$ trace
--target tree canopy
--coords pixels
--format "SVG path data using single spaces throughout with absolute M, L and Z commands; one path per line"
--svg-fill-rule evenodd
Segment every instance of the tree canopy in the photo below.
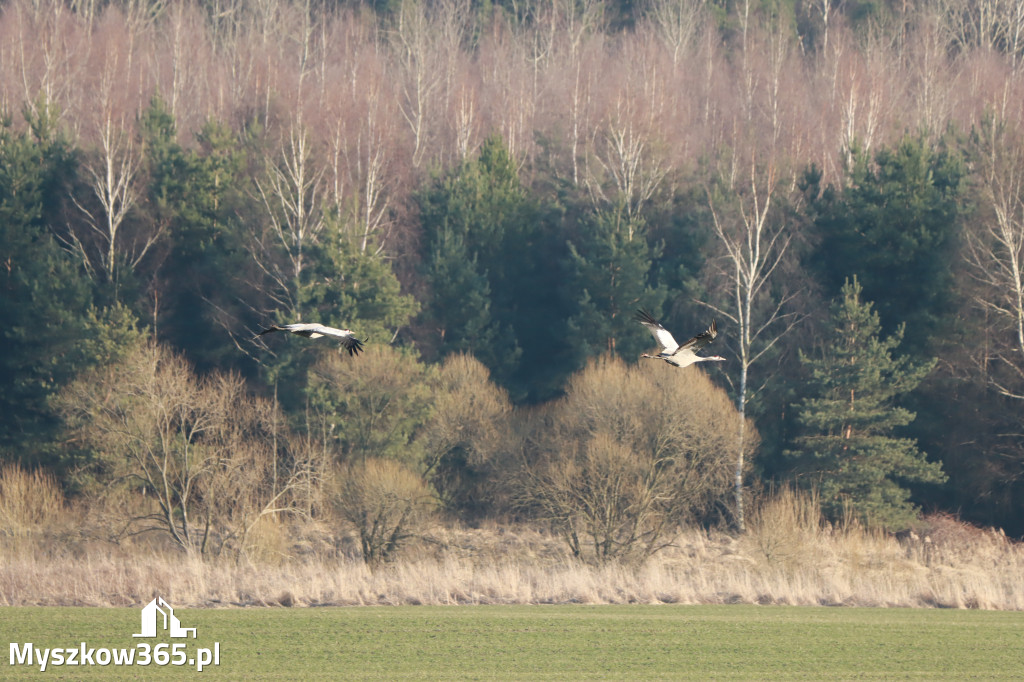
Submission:
M 365 5 L 268 0 L 259 12 L 245 3 L 11 1 L 0 12 L 0 101 L 11 107 L 0 119 L 0 457 L 51 467 L 71 490 L 69 470 L 91 457 L 55 410 L 53 397 L 94 370 L 122 360 L 142 335 L 181 357 L 196 377 L 239 376 L 246 391 L 275 405 L 288 428 L 326 459 L 349 473 L 421 477 L 451 515 L 518 514 L 499 482 L 547 441 L 522 420 L 558 431 L 572 377 L 607 352 L 629 365 L 651 342 L 631 311 L 644 306 L 679 329 L 701 329 L 716 316 L 723 362 L 708 373 L 740 413 L 733 447 L 735 498 L 715 504 L 702 521 L 727 518 L 760 483 L 815 478 L 834 514 L 846 499 L 882 525 L 903 525 L 916 508 L 944 509 L 1024 535 L 1019 471 L 1024 451 L 1019 415 L 1024 392 L 1021 145 L 1024 44 L 1006 38 L 1024 31 L 1010 4 L 992 4 L 989 24 L 958 3 L 731 4 L 698 2 L 499 4 L 408 2 Z M 315 322 L 353 329 L 368 349 L 362 358 L 341 358 L 329 342 L 255 333 L 270 323 Z M 567 456 L 612 460 L 631 449 L 605 438 Z M 474 418 L 474 400 L 502 426 L 489 431 Z M 647 416 L 665 407 L 656 395 L 631 407 Z M 453 366 L 470 358 L 479 364 L 462 384 Z M 331 505 L 308 494 L 301 503 L 309 514 Z M 437 398 L 448 390 L 470 407 Z M 402 464 L 358 467 L 374 458 Z
M 935 361 L 915 361 L 905 356 L 893 357 L 893 352 L 902 343 L 903 327 L 882 340 L 879 319 L 870 302 L 862 301 L 862 288 L 856 278 L 845 283 L 840 296 L 831 307 L 830 326 L 820 356 L 800 354 L 801 360 L 810 374 L 808 395 L 797 405 L 799 430 L 791 456 L 798 459 L 799 480 L 818 486 L 826 511 L 836 520 L 850 513 L 870 524 L 897 530 L 907 527 L 915 517 L 907 483 L 941 483 L 945 478 L 938 462 L 929 462 L 912 439 L 898 436 L 899 429 L 913 422 L 914 414 L 899 404 L 899 399 L 915 389 L 926 375 L 934 369 Z

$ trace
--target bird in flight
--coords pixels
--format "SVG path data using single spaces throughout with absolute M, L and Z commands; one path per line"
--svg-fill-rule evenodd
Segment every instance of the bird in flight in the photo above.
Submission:
M 709 361 L 724 361 L 725 357 L 717 356 L 698 356 L 697 352 L 712 342 L 717 335 L 717 325 L 714 319 L 708 329 L 680 345 L 674 339 L 671 333 L 664 328 L 660 323 L 644 310 L 638 310 L 635 319 L 650 331 L 660 346 L 660 352 L 656 355 L 642 353 L 641 358 L 661 359 L 676 367 L 685 367 L 698 362 Z
M 339 329 L 316 323 L 295 323 L 283 325 L 273 325 L 259 332 L 256 336 L 258 337 L 269 333 L 283 331 L 313 339 L 327 336 L 339 339 L 350 355 L 357 355 L 362 349 L 362 341 L 356 338 L 353 331 L 346 329 Z

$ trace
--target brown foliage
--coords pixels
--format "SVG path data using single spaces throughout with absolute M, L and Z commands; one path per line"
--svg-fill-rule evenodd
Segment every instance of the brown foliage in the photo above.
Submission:
M 55 402 L 75 437 L 92 449 L 92 460 L 77 473 L 86 491 L 98 499 L 117 498 L 131 510 L 126 530 L 132 534 L 157 530 L 169 535 L 175 544 L 188 551 L 218 552 L 229 544 L 244 552 L 246 535 L 260 516 L 290 510 L 301 482 L 315 471 L 300 447 L 287 448 L 289 438 L 274 407 L 248 395 L 241 378 L 216 374 L 197 379 L 187 361 L 152 342 L 140 345 L 118 363 L 85 373 L 62 392 Z M 134 503 L 124 500 L 125 490 Z
M 424 454 L 424 467 L 443 504 L 451 510 L 477 514 L 494 513 L 507 506 L 507 489 L 501 485 L 498 473 L 507 468 L 510 451 L 516 446 L 510 420 L 512 409 L 506 393 L 490 381 L 489 373 L 485 366 L 469 354 L 450 355 L 440 368 L 434 390 L 433 413 L 419 435 L 418 442 Z
M 391 559 L 409 540 L 418 536 L 430 515 L 431 503 L 428 489 L 422 478 L 402 464 L 393 460 L 378 458 L 369 458 L 345 465 L 339 472 L 336 508 L 340 516 L 354 526 L 359 536 L 363 560 L 372 567 Z
M 730 481 L 732 452 L 736 449 L 737 415 L 727 395 L 694 367 L 676 371 L 659 366 L 627 366 L 619 359 L 601 358 L 571 379 L 564 400 L 537 437 L 540 455 L 527 467 L 520 485 L 521 502 L 552 522 L 577 556 L 591 556 L 600 561 L 624 557 L 646 557 L 664 547 L 679 524 L 708 509 L 726 494 Z

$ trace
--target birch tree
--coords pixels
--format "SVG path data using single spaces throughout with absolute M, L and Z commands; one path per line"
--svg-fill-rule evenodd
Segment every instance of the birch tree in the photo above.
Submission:
M 252 255 L 258 267 L 269 278 L 270 286 L 266 292 L 273 304 L 292 316 L 299 312 L 303 274 L 308 266 L 310 248 L 316 244 L 325 224 L 320 199 L 324 169 L 314 162 L 311 138 L 300 119 L 292 123 L 283 142 L 280 156 L 276 159 L 269 159 L 266 176 L 256 183 L 258 194 L 269 219 L 267 228 L 258 232 L 254 241 Z
M 671 55 L 673 65 L 678 65 L 691 47 L 705 21 L 705 0 L 649 0 L 645 14 L 655 29 L 657 35 Z
M 939 12 L 940 26 L 948 40 L 964 51 L 976 48 L 987 51 L 1003 51 L 1008 55 L 1014 69 L 1018 69 L 1024 46 L 1024 3 L 1020 0 L 941 0 L 935 9 Z
M 343 213 L 347 228 L 357 243 L 360 253 L 382 254 L 392 225 L 389 215 L 391 208 L 391 190 L 395 180 L 394 159 L 396 152 L 394 141 L 396 129 L 392 107 L 376 84 L 371 84 L 363 94 L 365 109 L 356 114 L 359 120 L 353 121 L 340 117 L 331 132 L 329 143 L 330 152 L 328 192 L 330 202 Z
M 983 372 L 991 387 L 1003 396 L 1024 401 L 1024 156 L 1020 131 L 1011 129 L 1006 122 L 989 118 L 975 134 L 973 141 L 978 161 L 986 219 L 974 222 L 966 232 L 966 257 L 971 273 L 980 286 L 974 300 L 993 322 L 980 360 Z
M 359 172 L 358 181 L 358 213 L 357 218 L 359 250 L 364 254 L 372 246 L 375 253 L 379 254 L 383 251 L 390 224 L 388 213 L 390 206 L 389 190 L 391 177 L 389 173 L 393 151 L 388 145 L 391 129 L 378 118 L 378 111 L 374 107 L 367 115 L 365 124 L 358 137 L 353 152 Z
M 894 67 L 891 52 L 885 44 L 876 41 L 868 50 L 857 50 L 848 36 L 842 36 L 833 42 L 833 48 L 829 54 L 832 65 L 832 98 L 839 110 L 838 123 L 838 142 L 848 167 L 853 161 L 855 149 L 872 150 L 896 102 L 895 91 L 905 83 L 898 69 Z M 832 175 L 840 174 L 842 169 L 828 169 Z
M 592 171 L 588 174 L 587 185 L 596 203 L 611 204 L 621 203 L 629 220 L 636 223 L 641 216 L 643 207 L 655 194 L 670 169 L 668 165 L 652 148 L 656 141 L 653 134 L 656 123 L 651 112 L 637 111 L 636 98 L 625 92 L 617 101 L 614 109 L 603 126 L 595 134 L 599 139 L 594 141 L 595 156 L 601 172 Z M 604 184 L 615 192 L 609 196 Z
M 16 72 L 20 92 L 17 96 L 31 108 L 34 115 L 40 114 L 36 107 L 41 101 L 65 109 L 78 86 L 84 78 L 91 44 L 84 36 L 85 31 L 72 31 L 68 29 L 70 10 L 64 3 L 37 4 L 31 7 L 26 3 L 13 3 L 4 8 L 4 23 L 16 30 L 4 46 L 0 59 L 7 69 Z
M 422 5 L 411 0 L 403 2 L 397 20 L 397 25 L 392 34 L 392 43 L 398 67 L 395 72 L 398 85 L 398 99 L 402 114 L 408 125 L 413 138 L 412 163 L 418 167 L 423 161 L 432 132 L 431 117 L 437 114 L 437 92 L 443 88 L 445 75 L 439 67 L 442 62 L 441 47 L 431 22 Z
M 81 223 L 76 222 L 71 225 L 66 239 L 80 256 L 87 271 L 94 277 L 112 284 L 116 296 L 124 269 L 133 273 L 164 233 L 159 226 L 147 229 L 140 225 L 129 224 L 128 218 L 141 196 L 138 177 L 142 164 L 142 156 L 132 132 L 132 125 L 109 109 L 98 124 L 98 148 L 88 156 L 83 166 L 92 196 L 88 198 L 71 195 L 72 200 L 83 218 Z
M 102 209 L 102 214 L 98 216 L 78 203 L 79 207 L 86 216 L 88 226 L 101 236 L 105 247 L 98 254 L 100 268 L 109 274 L 113 274 L 116 266 L 120 230 L 129 211 L 139 199 L 139 192 L 135 184 L 135 179 L 140 167 L 141 159 L 133 139 L 126 134 L 121 125 L 115 125 L 113 117 L 108 115 L 100 125 L 99 134 L 99 156 L 85 167 L 91 179 L 91 187 Z M 129 266 L 134 267 L 159 235 L 149 235 L 139 244 L 130 245 L 126 254 Z
M 793 238 L 791 228 L 771 213 L 777 192 L 778 172 L 773 163 L 762 169 L 751 159 L 748 185 L 737 188 L 733 206 L 725 207 L 723 198 L 709 188 L 707 192 L 714 233 L 723 252 L 714 271 L 722 283 L 723 301 L 720 305 L 704 303 L 736 327 L 735 334 L 728 334 L 736 349 L 738 366 L 731 378 L 739 416 L 735 464 L 733 476 L 736 527 L 744 529 L 743 481 L 748 438 L 746 416 L 750 400 L 763 385 L 751 386 L 750 368 L 763 359 L 798 321 L 798 315 L 788 307 L 795 297 L 777 282 L 777 276 Z

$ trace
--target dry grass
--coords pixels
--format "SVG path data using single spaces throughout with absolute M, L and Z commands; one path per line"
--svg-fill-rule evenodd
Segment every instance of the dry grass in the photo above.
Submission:
M 67 526 L 69 522 L 64 496 L 58 483 L 52 475 L 41 470 L 28 471 L 15 463 L 8 463 L 0 467 L 0 553 L 18 553 L 31 550 L 41 539 L 51 537 Z
M 780 497 L 779 508 L 761 508 L 749 533 L 741 538 L 693 529 L 682 532 L 674 546 L 641 565 L 591 565 L 572 560 L 559 539 L 532 528 L 435 528 L 432 535 L 398 561 L 371 572 L 364 566 L 351 539 L 339 540 L 327 528 L 312 526 L 271 530 L 273 551 L 248 562 L 202 560 L 151 546 L 118 547 L 93 541 L 55 552 L 49 545 L 0 547 L 0 605 L 72 605 L 117 606 L 139 605 L 160 594 L 176 605 L 189 606 L 589 603 L 731 603 L 935 607 L 1024 610 L 1024 593 L 1019 588 L 1019 576 L 1024 574 L 1024 547 L 995 532 L 973 528 L 947 517 L 929 518 L 917 534 L 903 539 L 858 528 L 832 529 L 800 508 L 801 499 Z
M 64 497 L 59 485 L 52 475 L 41 470 L 28 471 L 15 463 L 8 463 L 0 467 L 0 532 L 11 535 L 25 535 L 40 529 L 45 529 L 59 524 L 63 519 L 65 510 Z

